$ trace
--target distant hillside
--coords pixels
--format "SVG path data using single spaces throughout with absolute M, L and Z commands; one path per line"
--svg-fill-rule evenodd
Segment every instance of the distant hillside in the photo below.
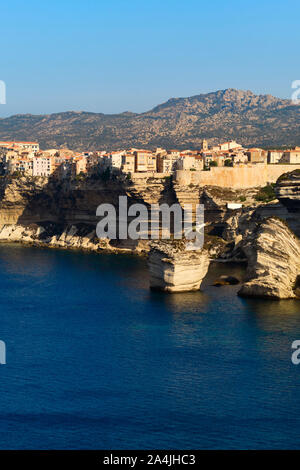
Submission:
M 202 139 L 207 138 L 212 143 L 222 140 L 235 139 L 245 145 L 265 146 L 300 145 L 300 106 L 293 105 L 291 101 L 277 98 L 270 95 L 256 95 L 249 91 L 229 89 L 185 98 L 173 98 L 145 113 L 137 114 L 128 112 L 114 115 L 84 112 L 66 112 L 47 115 L 16 115 L 8 118 L 0 119 L 0 140 L 38 140 L 42 148 L 67 147 L 80 150 L 111 149 L 134 147 L 153 148 L 159 146 L 170 148 L 199 148 Z

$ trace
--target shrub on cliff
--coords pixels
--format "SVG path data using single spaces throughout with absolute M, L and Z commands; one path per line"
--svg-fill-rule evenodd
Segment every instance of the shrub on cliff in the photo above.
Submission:
M 256 194 L 255 199 L 256 200 L 262 202 L 269 202 L 277 198 L 274 190 L 275 184 L 276 183 L 271 183 L 260 189 L 258 193 Z
M 86 178 L 86 174 L 81 171 L 78 175 L 77 174 L 75 179 L 78 181 L 85 180 Z
M 101 178 L 103 182 L 106 182 L 110 180 L 111 178 L 111 172 L 109 168 L 106 168 L 102 174 L 101 173 Z
M 20 171 L 15 171 L 11 174 L 11 178 L 19 178 L 23 176 L 23 173 Z

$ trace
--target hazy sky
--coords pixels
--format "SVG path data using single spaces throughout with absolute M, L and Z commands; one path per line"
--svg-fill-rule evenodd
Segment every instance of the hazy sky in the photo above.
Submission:
M 229 1 L 173 0 L 12 0 L 1 3 L 1 20 L 0 79 L 7 83 L 7 105 L 0 105 L 0 117 L 18 113 L 49 113 L 70 110 L 86 110 L 96 112 L 115 113 L 125 111 L 143 112 L 172 97 L 188 96 L 226 88 L 248 89 L 258 93 L 268 93 L 281 97 L 291 97 L 291 81 L 300 79 L 300 57 L 298 49 L 300 44 L 300 1 L 276 0 Z

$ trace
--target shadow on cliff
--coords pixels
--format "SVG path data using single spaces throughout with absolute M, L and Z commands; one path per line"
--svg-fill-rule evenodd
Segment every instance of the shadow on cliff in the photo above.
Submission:
M 150 208 L 150 203 L 157 203 L 173 201 L 174 197 L 172 193 L 171 182 L 169 178 L 162 180 L 158 183 L 157 179 L 149 177 L 144 187 L 140 187 L 137 183 L 121 174 L 107 175 L 96 172 L 88 176 L 81 175 L 74 177 L 69 174 L 62 175 L 62 170 L 59 166 L 50 177 L 16 177 L 10 176 L 4 179 L 0 187 L 0 201 L 1 211 L 11 211 L 11 223 L 33 228 L 41 226 L 45 229 L 41 237 L 47 237 L 60 234 L 72 226 L 76 226 L 78 235 L 83 236 L 94 231 L 99 220 L 96 214 L 97 207 L 101 204 L 108 203 L 113 205 L 116 209 L 117 217 L 119 216 L 119 196 L 128 196 L 128 207 L 135 203 L 142 203 Z M 140 240 L 121 240 L 117 239 L 110 242 L 111 246 L 121 248 L 134 249 L 138 244 Z M 152 190 L 152 200 L 145 200 Z

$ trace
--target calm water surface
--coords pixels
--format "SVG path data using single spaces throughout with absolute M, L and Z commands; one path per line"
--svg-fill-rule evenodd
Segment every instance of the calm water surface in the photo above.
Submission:
M 221 272 L 243 276 L 242 268 L 225 265 L 212 266 L 203 286 L 203 292 L 170 295 L 150 292 L 144 260 L 123 256 L 97 255 L 37 249 L 11 245 L 0 245 L 0 338 L 7 343 L 7 365 L 0 365 L 0 448 L 76 449 L 199 448 L 298 448 L 300 444 L 300 367 L 291 363 L 291 342 L 300 338 L 300 301 L 277 302 L 241 299 L 235 295 L 239 286 L 213 287 L 212 282 Z

